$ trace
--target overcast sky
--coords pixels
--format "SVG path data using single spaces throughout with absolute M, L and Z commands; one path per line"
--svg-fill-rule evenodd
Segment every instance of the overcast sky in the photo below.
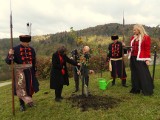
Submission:
M 110 23 L 118 23 L 122 24 L 123 12 L 124 10 L 125 22 L 127 24 L 133 24 L 137 23 L 142 24 L 149 26 L 157 26 L 160 22 L 160 0 L 11 0 L 12 5 L 11 3 L 13 22 L 13 37 L 17 37 L 21 34 L 28 34 L 26 23 L 28 22 L 32 23 L 32 35 L 41 35 L 60 32 L 65 31 L 69 31 L 70 27 L 73 27 L 74 30 L 78 30 L 99 25 Z M 0 38 L 10 38 L 10 0 L 0 0 Z

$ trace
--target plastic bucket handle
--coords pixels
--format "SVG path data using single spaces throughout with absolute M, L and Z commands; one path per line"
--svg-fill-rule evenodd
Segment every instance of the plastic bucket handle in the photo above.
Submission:
M 112 80 L 108 80 L 106 83 L 106 88 L 109 86 L 110 82 L 114 81 Z

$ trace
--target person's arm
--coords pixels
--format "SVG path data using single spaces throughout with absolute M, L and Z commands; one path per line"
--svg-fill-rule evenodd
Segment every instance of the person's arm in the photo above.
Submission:
M 10 49 L 6 58 L 5 61 L 7 64 L 11 64 L 11 62 L 14 58 L 14 50 L 12 49 Z
M 145 41 L 145 49 L 144 53 L 145 51 L 145 56 L 146 58 L 150 58 L 150 50 L 151 40 L 149 36 L 146 36 Z M 150 64 L 150 60 L 146 60 L 145 62 L 148 66 Z
M 32 58 L 33 56 L 32 61 L 32 67 L 35 73 L 35 76 L 37 71 L 36 60 L 36 54 L 34 49 L 32 49 L 32 54 L 33 54 Z
M 124 54 L 127 54 L 127 49 L 124 47 L 126 46 L 124 42 L 120 42 L 121 49 L 122 53 L 122 58 Z
M 144 49 L 145 47 L 144 53 L 145 51 L 145 56 L 146 58 L 150 58 L 150 50 L 151 40 L 149 36 L 146 36 L 145 39 L 144 43 L 145 41 L 145 46 Z
M 79 64 L 75 61 L 69 58 L 65 55 L 64 54 L 64 58 L 66 61 L 67 62 L 75 66 L 79 66 Z
M 130 39 L 130 45 L 129 43 L 130 47 L 127 51 L 128 55 L 129 55 L 128 58 L 132 57 L 131 56 L 131 55 L 132 45 L 133 47 L 132 41 L 134 38 L 134 37 L 133 35 Z

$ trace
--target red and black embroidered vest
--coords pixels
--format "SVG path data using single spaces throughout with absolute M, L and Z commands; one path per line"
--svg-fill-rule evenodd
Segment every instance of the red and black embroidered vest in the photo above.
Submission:
M 121 42 L 116 42 L 118 43 L 113 43 L 109 45 L 109 56 L 107 57 L 114 58 L 121 58 L 122 56 L 122 46 Z
M 20 56 L 23 64 L 32 64 L 32 55 L 31 48 L 29 47 L 20 47 Z

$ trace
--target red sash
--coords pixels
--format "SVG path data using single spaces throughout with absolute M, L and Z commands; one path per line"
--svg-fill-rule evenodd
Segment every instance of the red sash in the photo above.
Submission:
M 59 53 L 60 64 L 63 66 L 64 61 L 61 55 Z M 61 71 L 62 75 L 66 74 L 65 73 L 65 69 L 63 67 Z

